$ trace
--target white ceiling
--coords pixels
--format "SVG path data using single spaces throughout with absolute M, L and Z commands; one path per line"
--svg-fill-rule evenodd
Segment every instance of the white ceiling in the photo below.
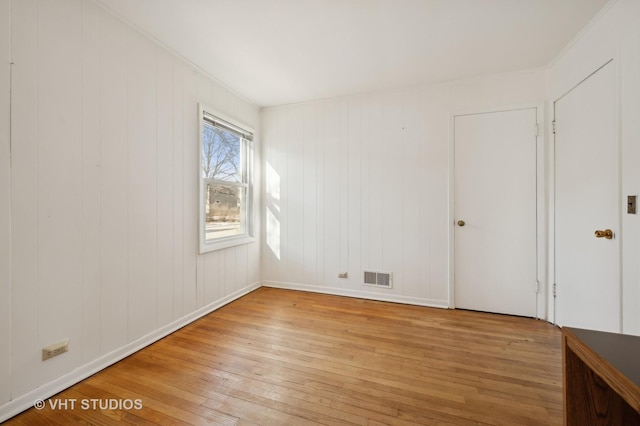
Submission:
M 483 74 L 545 67 L 609 0 L 98 0 L 103 5 L 186 58 L 256 105 L 271 106 L 369 91 L 456 79 Z

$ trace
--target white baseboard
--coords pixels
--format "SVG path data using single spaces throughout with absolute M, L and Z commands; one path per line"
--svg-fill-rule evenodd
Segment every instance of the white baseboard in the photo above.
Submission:
M 419 298 L 414 297 L 357 290 L 336 288 L 334 287 L 309 285 L 294 283 L 274 281 L 262 281 L 262 286 L 269 287 L 296 290 L 335 295 L 389 302 L 447 309 L 449 306 L 447 300 L 439 300 Z
M 448 308 L 447 301 L 418 298 L 398 295 L 346 289 L 324 286 L 319 286 L 273 281 L 264 281 L 254 283 L 223 298 L 199 309 L 126 345 L 78 368 L 0 406 L 0 423 L 33 406 L 35 400 L 45 400 L 119 361 L 181 328 L 262 286 L 327 294 L 373 300 L 440 308 Z
M 0 406 L 0 423 L 33 406 L 35 400 L 45 400 L 67 388 L 87 378 L 101 370 L 117 362 L 202 317 L 260 287 L 262 283 L 256 282 L 237 291 L 221 299 L 201 308 L 126 345 L 78 368 Z

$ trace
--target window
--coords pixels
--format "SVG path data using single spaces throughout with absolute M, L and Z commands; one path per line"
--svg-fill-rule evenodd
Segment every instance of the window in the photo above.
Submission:
M 247 127 L 216 113 L 200 105 L 200 228 L 200 249 L 201 253 L 246 243 L 253 241 L 252 188 L 252 147 L 253 133 Z

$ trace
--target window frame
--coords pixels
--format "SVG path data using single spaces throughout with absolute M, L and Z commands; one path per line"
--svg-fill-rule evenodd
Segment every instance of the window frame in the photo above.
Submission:
M 202 103 L 198 103 L 198 112 L 199 149 L 198 164 L 199 224 L 198 228 L 199 238 L 199 253 L 202 254 L 218 250 L 254 242 L 254 214 L 253 197 L 254 193 L 253 182 L 253 140 L 243 136 L 248 135 L 253 136 L 254 132 L 252 128 L 219 112 Z M 203 133 L 205 122 L 211 123 L 211 120 L 206 120 L 205 115 L 236 128 L 245 134 L 243 135 L 233 130 L 228 130 L 240 136 L 241 148 L 241 182 L 224 181 L 202 177 L 203 151 L 204 146 Z M 244 232 L 237 235 L 216 238 L 212 241 L 206 241 L 206 192 L 208 183 L 215 183 L 246 188 L 246 198 L 241 206 L 241 230 L 244 224 Z

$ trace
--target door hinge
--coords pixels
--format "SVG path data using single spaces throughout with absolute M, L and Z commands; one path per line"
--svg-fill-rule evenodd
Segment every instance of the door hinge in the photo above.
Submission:
M 552 133 L 555 134 L 556 134 L 556 122 L 555 120 L 551 122 L 552 126 Z
M 534 130 L 534 136 L 537 137 L 539 136 L 539 124 L 536 124 Z
M 535 287 L 535 292 L 536 294 L 539 293 L 540 289 L 540 284 L 539 280 L 536 280 Z
M 555 282 L 552 287 L 552 294 L 555 298 L 556 296 L 556 286 L 557 286 Z

